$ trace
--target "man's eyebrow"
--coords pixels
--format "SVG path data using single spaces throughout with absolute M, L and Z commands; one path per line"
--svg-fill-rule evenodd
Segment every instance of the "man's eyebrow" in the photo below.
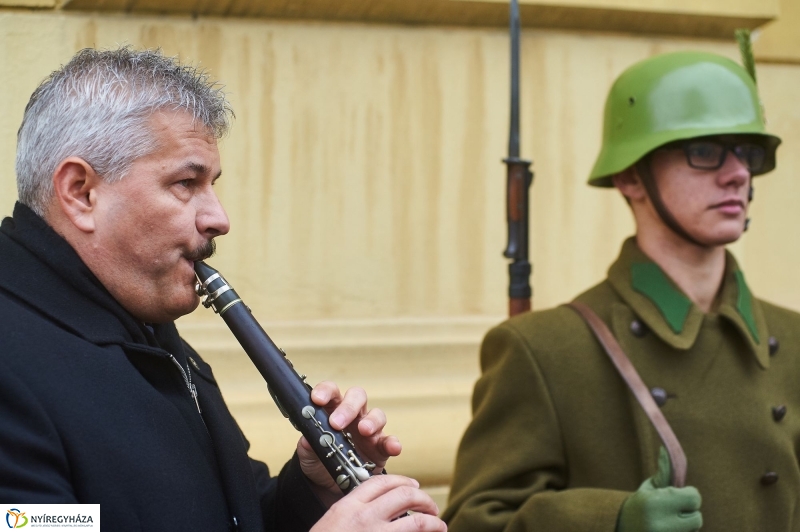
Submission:
M 210 172 L 210 168 L 202 163 L 193 162 L 189 162 L 184 165 L 184 168 L 198 174 L 206 174 Z
M 194 162 L 190 162 L 183 167 L 199 175 L 206 175 L 211 172 L 211 168 L 201 163 Z M 222 172 L 221 169 L 216 175 L 212 177 L 212 182 L 217 180 L 221 176 Z

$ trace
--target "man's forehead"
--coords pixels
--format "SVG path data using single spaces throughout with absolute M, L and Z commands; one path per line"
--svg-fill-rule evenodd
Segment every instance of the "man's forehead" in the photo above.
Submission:
M 161 109 L 153 112 L 149 119 L 149 124 L 154 133 L 159 132 L 174 131 L 181 130 L 179 131 L 191 132 L 199 136 L 205 137 L 216 143 L 216 138 L 211 129 L 204 123 L 189 112 L 184 110 L 180 110 Z

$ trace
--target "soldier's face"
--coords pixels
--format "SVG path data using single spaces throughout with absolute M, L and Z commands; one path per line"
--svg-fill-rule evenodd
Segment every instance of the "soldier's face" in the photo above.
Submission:
M 679 224 L 685 230 L 698 241 L 711 246 L 724 245 L 737 240 L 743 232 L 748 208 L 748 194 L 751 177 L 749 171 L 733 153 L 728 152 L 721 167 L 715 170 L 703 170 L 689 167 L 683 150 L 660 150 L 653 153 L 651 161 L 651 169 L 663 202 Z
M 167 322 L 192 311 L 198 305 L 198 298 L 193 289 L 195 277 L 192 263 L 208 253 L 203 248 L 215 237 L 227 233 L 230 224 L 212 186 L 221 172 L 217 141 L 186 112 L 155 113 L 151 120 L 152 132 L 157 142 L 155 152 L 136 160 L 125 177 L 114 183 L 103 182 L 96 190 L 98 200 L 97 245 L 94 253 L 101 255 L 96 274 L 118 302 L 137 318 L 146 322 Z

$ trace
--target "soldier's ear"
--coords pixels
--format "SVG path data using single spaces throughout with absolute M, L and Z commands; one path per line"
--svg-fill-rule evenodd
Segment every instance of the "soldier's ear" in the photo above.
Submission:
M 637 203 L 645 200 L 647 196 L 646 190 L 634 166 L 632 166 L 612 176 L 612 181 L 614 185 L 621 193 L 629 204 L 633 203 Z
M 66 218 L 79 230 L 85 232 L 93 232 L 95 228 L 94 215 L 96 211 L 97 187 L 103 180 L 84 159 L 77 157 L 70 157 L 63 160 L 57 167 L 53 174 L 53 183 L 55 195 L 55 201 L 53 207 L 59 210 L 59 215 Z

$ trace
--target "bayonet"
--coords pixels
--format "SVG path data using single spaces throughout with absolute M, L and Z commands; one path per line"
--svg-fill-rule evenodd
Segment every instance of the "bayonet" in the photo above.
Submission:
M 520 20 L 518 0 L 510 0 L 510 57 L 511 61 L 510 124 L 508 151 L 508 157 L 503 160 L 507 168 L 507 209 L 508 241 L 504 256 L 513 260 L 509 265 L 509 316 L 530 310 L 532 291 L 529 280 L 532 268 L 528 255 L 528 234 L 529 210 L 528 191 L 533 179 L 533 174 L 529 169 L 531 161 L 520 158 L 520 134 L 519 129 L 520 113 Z

